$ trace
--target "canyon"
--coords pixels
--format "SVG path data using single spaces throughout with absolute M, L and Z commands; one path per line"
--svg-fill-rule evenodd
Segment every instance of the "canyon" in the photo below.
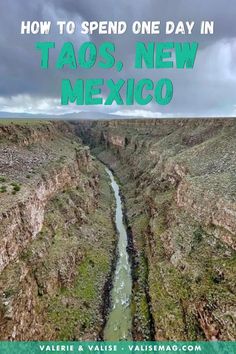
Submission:
M 68 123 L 39 121 L 0 121 L 0 340 L 99 340 L 104 338 L 104 329 L 112 307 L 111 295 L 117 260 L 118 241 L 115 220 L 115 212 L 117 205 L 104 164 L 112 171 L 116 179 L 112 178 L 113 183 L 121 192 L 119 204 L 123 203 L 123 221 L 128 238 L 127 243 L 132 280 L 132 292 L 130 302 L 130 310 L 132 318 L 132 339 L 140 340 L 236 340 L 236 290 L 235 286 L 236 208 L 236 121 L 232 119 L 132 119 L 104 121 L 81 120 Z
M 132 297 L 133 337 L 136 340 L 154 339 L 159 340 L 235 340 L 236 329 L 235 325 L 236 301 L 235 275 L 236 219 L 236 123 L 234 119 L 134 119 L 115 121 L 82 121 L 77 124 L 77 131 L 85 143 L 89 145 L 93 154 L 110 167 L 118 178 L 125 201 L 127 217 L 127 227 L 132 237 L 132 252 L 133 282 Z

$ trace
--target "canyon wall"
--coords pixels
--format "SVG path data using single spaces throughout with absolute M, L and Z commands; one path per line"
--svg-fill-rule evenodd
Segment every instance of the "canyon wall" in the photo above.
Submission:
M 94 121 L 79 121 L 76 126 L 77 132 L 86 144 L 91 146 L 93 154 L 112 168 L 120 180 L 121 187 L 125 198 L 129 230 L 133 236 L 133 276 L 134 280 L 132 308 L 135 339 L 180 340 L 235 340 L 236 332 L 236 290 L 235 286 L 236 208 L 236 121 L 232 119 L 189 119 L 169 120 L 161 119 L 147 120 Z
M 105 305 L 104 298 L 107 294 L 114 256 L 116 240 L 112 219 L 114 203 L 107 178 L 99 163 L 92 159 L 89 151 L 75 135 L 72 127 L 66 123 L 23 121 L 13 122 L 0 122 L 0 287 L 0 340 L 7 340 L 95 340 L 101 337 L 104 323 Z

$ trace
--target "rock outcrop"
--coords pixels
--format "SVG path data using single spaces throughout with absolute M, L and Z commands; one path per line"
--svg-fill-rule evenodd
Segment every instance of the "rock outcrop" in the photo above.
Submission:
M 20 122 L 12 124 L 8 123 L 0 124 L 0 148 L 1 152 L 0 163 L 0 280 L 0 340 L 51 340 L 96 339 L 101 336 L 104 322 L 104 300 L 106 285 L 110 277 L 115 246 L 115 233 L 112 221 L 113 199 L 104 173 L 99 164 L 92 159 L 89 151 L 75 135 L 73 129 L 68 123 Z
M 236 326 L 236 291 L 234 279 L 236 268 L 235 258 L 236 232 L 236 119 L 206 119 L 172 120 L 158 119 L 156 120 L 135 120 L 79 122 L 76 128 L 82 140 L 93 148 L 93 153 L 110 166 L 120 179 L 126 203 L 129 227 L 132 232 L 135 251 L 133 297 L 134 339 L 145 339 L 152 338 L 152 324 L 154 324 L 156 340 L 235 340 Z

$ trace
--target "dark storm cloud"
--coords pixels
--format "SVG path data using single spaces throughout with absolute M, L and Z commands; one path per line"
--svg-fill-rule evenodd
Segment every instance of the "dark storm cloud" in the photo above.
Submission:
M 157 80 L 162 77 L 168 77 L 173 80 L 174 88 L 174 98 L 170 105 L 161 108 L 156 105 L 150 105 L 148 109 L 165 114 L 234 114 L 235 106 L 236 70 L 234 64 L 236 60 L 236 28 L 235 24 L 236 4 L 235 0 L 228 0 L 226 4 L 223 0 L 140 0 L 132 1 L 122 0 L 118 1 L 104 0 L 37 0 L 31 1 L 1 0 L 0 5 L 0 78 L 0 110 L 12 108 L 12 112 L 23 109 L 30 110 L 32 105 L 43 107 L 44 111 L 52 113 L 59 109 L 56 98 L 60 98 L 61 82 L 62 77 L 74 78 L 99 77 L 118 79 L 121 75 L 124 79 L 132 77 L 140 78 L 147 77 Z M 134 36 L 129 29 L 124 36 L 91 36 L 91 40 L 98 44 L 103 40 L 115 41 L 117 48 L 117 58 L 124 59 L 124 70 L 121 74 L 115 71 L 93 69 L 89 71 L 79 70 L 72 72 L 68 70 L 58 71 L 52 67 L 47 71 L 42 71 L 39 67 L 39 54 L 34 48 L 35 41 L 51 40 L 55 41 L 57 49 L 53 52 L 50 63 L 54 62 L 59 49 L 64 41 L 71 40 L 77 48 L 88 37 L 78 34 L 71 36 L 56 36 L 55 30 L 47 36 L 20 35 L 20 25 L 22 20 L 51 20 L 54 24 L 58 19 L 73 20 L 78 23 L 84 20 L 124 20 L 129 24 L 136 20 L 159 20 L 163 23 L 167 20 L 180 21 L 178 20 L 195 21 L 197 26 L 203 20 L 215 20 L 215 33 L 211 36 L 201 36 L 195 32 L 192 36 Z M 199 41 L 199 51 L 194 70 L 133 70 L 133 63 L 135 44 L 137 40 L 148 41 L 169 40 Z M 122 108 L 114 106 L 110 110 L 122 110 Z M 104 111 L 104 107 L 99 106 L 95 108 Z M 48 109 L 51 104 L 55 106 L 52 110 Z

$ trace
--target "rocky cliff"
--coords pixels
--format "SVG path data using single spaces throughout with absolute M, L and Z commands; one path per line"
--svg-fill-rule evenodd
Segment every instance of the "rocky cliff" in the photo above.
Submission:
M 134 279 L 132 308 L 134 319 L 134 339 L 146 339 L 154 337 L 159 340 L 235 340 L 236 335 L 235 318 L 236 290 L 235 286 L 236 206 L 236 120 L 209 119 L 199 120 L 162 120 L 87 121 L 79 121 L 76 130 L 83 140 L 93 148 L 93 153 L 110 166 L 119 177 L 126 203 L 129 228 L 132 233 L 134 245 L 133 274 Z
M 0 122 L 0 287 L 0 340 L 19 340 L 88 339 L 92 340 L 100 337 L 104 322 L 104 298 L 111 271 L 115 246 L 115 233 L 112 220 L 113 198 L 105 175 L 99 164 L 92 159 L 89 151 L 75 135 L 70 125 L 61 123 L 18 121 L 18 123 Z

